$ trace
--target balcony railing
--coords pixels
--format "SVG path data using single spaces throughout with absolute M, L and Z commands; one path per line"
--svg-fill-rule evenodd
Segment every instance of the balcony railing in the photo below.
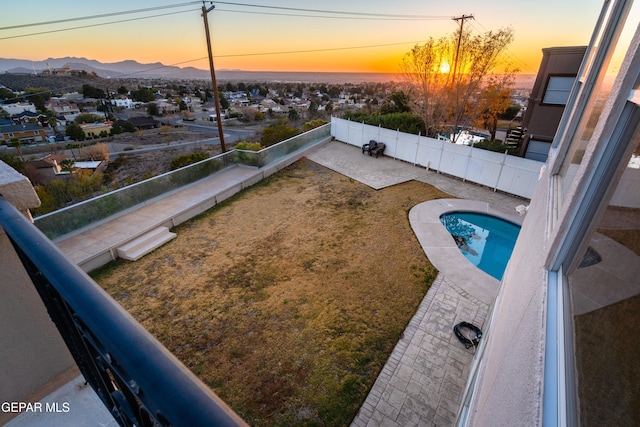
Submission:
M 229 167 L 239 164 L 258 167 L 263 167 L 293 152 L 326 138 L 330 135 L 330 123 L 322 126 L 256 152 L 240 150 L 233 150 L 213 157 L 105 194 L 35 218 L 35 224 L 48 238 L 53 239 L 80 229 L 101 220 L 179 188 L 200 180 Z
M 4 198 L 0 196 L 0 226 L 7 235 L 82 374 L 120 425 L 127 426 L 232 426 L 245 424 L 232 410 L 152 336 L 86 274 L 66 258 L 53 243 Z

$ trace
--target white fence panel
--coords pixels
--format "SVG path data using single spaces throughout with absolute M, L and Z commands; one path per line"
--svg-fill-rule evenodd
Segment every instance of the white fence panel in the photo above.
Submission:
M 441 152 L 446 141 L 441 141 L 433 138 L 425 137 L 420 137 L 420 146 L 418 150 L 418 154 L 416 163 L 429 169 L 439 170 L 441 158 Z
M 469 146 L 466 148 L 470 151 L 466 174 L 463 179 L 478 183 L 494 189 L 498 181 L 504 156 L 503 154 L 485 150 L 475 149 Z
M 331 128 L 331 135 L 336 139 L 342 141 L 349 141 L 349 126 L 351 122 L 343 120 L 332 120 L 331 123 L 332 127 Z
M 417 135 L 403 133 L 393 130 L 353 122 L 332 117 L 332 136 L 336 139 L 360 147 L 371 140 L 386 143 L 385 155 L 414 164 L 508 193 L 527 198 L 532 198 L 543 163 L 527 159 L 451 143 Z M 638 178 L 634 178 L 633 184 L 637 183 Z M 626 200 L 633 196 L 625 196 Z
M 462 178 L 464 177 L 467 163 L 467 153 L 468 147 L 449 143 L 444 143 L 442 149 L 441 161 L 439 171 L 440 172 Z
M 497 185 L 497 189 L 511 194 L 515 194 L 529 199 L 533 196 L 543 163 L 513 156 L 505 156 L 505 162 L 500 179 Z
M 362 137 L 360 145 L 366 144 L 373 140 L 380 142 L 381 140 L 380 134 L 383 129 L 378 127 L 367 125 L 362 124 Z

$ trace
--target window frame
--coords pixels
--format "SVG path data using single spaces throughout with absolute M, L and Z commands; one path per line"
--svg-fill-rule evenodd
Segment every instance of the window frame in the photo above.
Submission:
M 626 53 L 625 59 L 588 146 L 591 151 L 580 164 L 578 172 L 569 192 L 569 202 L 564 206 L 555 205 L 552 196 L 550 212 L 563 209 L 557 224 L 553 223 L 550 248 L 546 262 L 548 277 L 544 378 L 543 425 L 573 425 L 577 420 L 577 394 L 575 376 L 575 365 L 573 321 L 569 295 L 569 278 L 580 263 L 581 256 L 586 250 L 600 218 L 607 207 L 628 159 L 640 138 L 640 39 L 640 28 L 637 28 L 632 42 Z M 552 191 L 560 175 L 550 175 Z M 624 27 L 624 20 L 616 21 L 615 25 Z M 568 146 L 572 139 L 562 142 Z
M 618 39 L 624 27 L 624 23 L 630 11 L 633 1 L 621 0 L 605 0 L 603 5 L 592 36 L 577 76 L 566 106 L 572 108 L 566 108 L 560 122 L 549 154 L 551 175 L 555 176 L 559 174 L 564 163 L 581 121 L 585 114 L 595 89 L 602 70 L 606 70 L 606 66 L 615 48 Z
M 572 90 L 575 85 L 578 78 L 577 74 L 559 74 L 548 74 L 546 83 L 545 87 L 540 105 L 542 106 L 561 107 L 565 107 L 568 103 L 570 99 Z M 565 90 L 553 89 L 548 88 L 554 78 L 557 79 L 565 79 L 572 78 L 571 85 L 566 92 L 566 99 L 562 102 L 549 102 L 545 101 L 550 90 L 557 92 L 565 93 Z

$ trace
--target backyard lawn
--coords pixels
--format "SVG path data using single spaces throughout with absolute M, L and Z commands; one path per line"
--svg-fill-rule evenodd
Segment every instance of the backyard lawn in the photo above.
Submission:
M 350 423 L 436 275 L 407 222 L 409 209 L 420 202 L 450 196 L 427 184 L 412 181 L 377 191 L 304 158 L 196 218 L 176 228 L 177 238 L 137 262 L 118 261 L 94 273 L 92 277 L 144 326 L 251 425 L 311 425 L 344 426 Z

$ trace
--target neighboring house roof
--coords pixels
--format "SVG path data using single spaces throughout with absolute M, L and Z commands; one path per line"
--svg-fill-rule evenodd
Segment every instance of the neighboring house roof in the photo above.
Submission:
M 43 131 L 42 127 L 37 124 L 28 123 L 24 124 L 17 124 L 2 126 L 0 126 L 0 133 L 7 133 L 11 132 L 13 133 L 17 132 L 32 131 Z
M 160 123 L 159 121 L 154 119 L 151 117 L 132 117 L 127 120 L 127 121 L 131 122 L 134 126 L 139 127 L 157 127 Z
M 79 161 L 74 163 L 75 167 L 81 169 L 92 169 L 94 170 L 98 168 L 102 162 L 103 161 Z
M 33 112 L 26 110 L 12 116 L 15 118 L 30 117 L 38 117 L 42 115 L 43 114 Z
M 59 166 L 61 162 L 68 158 L 66 155 L 58 154 L 49 154 L 39 159 L 26 162 L 33 166 L 37 169 L 42 169 L 55 168 L 58 172 L 60 168 Z

